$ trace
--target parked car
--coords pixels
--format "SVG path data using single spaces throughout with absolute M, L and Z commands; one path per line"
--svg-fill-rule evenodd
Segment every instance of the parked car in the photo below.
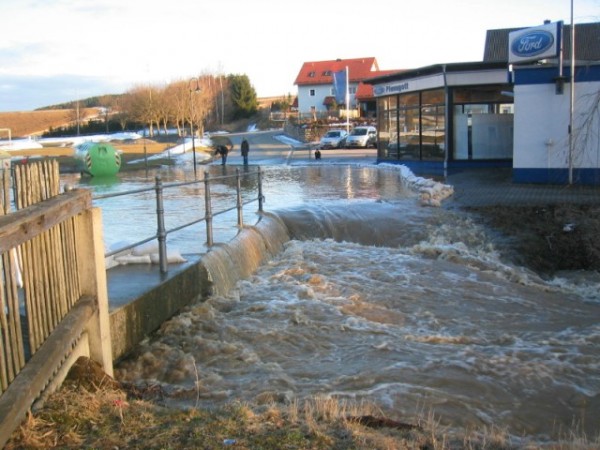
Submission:
M 345 144 L 345 140 L 348 134 L 345 130 L 334 129 L 336 130 L 330 130 L 321 138 L 319 146 L 321 149 L 336 148 L 342 148 Z
M 346 147 L 350 148 L 355 147 L 366 148 L 370 146 L 376 147 L 377 141 L 377 131 L 375 127 L 371 126 L 356 126 L 347 137 L 345 143 Z

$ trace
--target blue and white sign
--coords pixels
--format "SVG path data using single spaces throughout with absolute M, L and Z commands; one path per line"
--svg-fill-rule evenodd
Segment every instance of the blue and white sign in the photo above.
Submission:
M 509 63 L 518 63 L 523 62 L 536 61 L 547 58 L 553 58 L 559 56 L 560 45 L 562 38 L 562 21 L 551 23 L 542 26 L 530 28 L 509 33 L 509 47 L 508 51 L 509 57 Z
M 341 70 L 332 74 L 333 78 L 333 83 L 336 103 L 341 104 L 346 104 L 346 95 L 348 84 L 347 70 Z

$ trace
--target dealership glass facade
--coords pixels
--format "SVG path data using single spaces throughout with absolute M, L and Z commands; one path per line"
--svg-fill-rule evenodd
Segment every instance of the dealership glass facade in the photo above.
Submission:
M 378 128 L 379 132 L 378 155 L 379 160 L 433 161 L 445 161 L 448 146 L 448 161 L 494 160 L 511 159 L 513 148 L 513 110 L 512 97 L 505 95 L 512 88 L 506 84 L 493 86 L 452 87 L 386 96 L 378 98 Z

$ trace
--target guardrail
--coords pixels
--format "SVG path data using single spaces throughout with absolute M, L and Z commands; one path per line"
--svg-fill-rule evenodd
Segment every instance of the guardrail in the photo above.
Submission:
M 241 171 L 237 168 L 235 174 L 211 177 L 206 170 L 202 179 L 187 182 L 163 183 L 160 175 L 156 175 L 154 185 L 150 187 L 116 193 L 94 196 L 92 200 L 98 200 L 152 191 L 156 192 L 156 210 L 157 230 L 156 234 L 105 253 L 105 257 L 109 257 L 157 239 L 158 243 L 159 264 L 161 273 L 166 273 L 168 269 L 167 248 L 166 240 L 168 235 L 201 222 L 206 222 L 206 243 L 209 247 L 213 245 L 213 221 L 214 217 L 237 209 L 237 226 L 241 228 L 244 224 L 243 219 L 243 206 L 258 201 L 258 211 L 262 213 L 264 198 L 262 187 L 262 181 L 263 173 L 260 167 L 255 171 Z M 204 193 L 205 207 L 204 216 L 170 229 L 165 229 L 165 205 L 163 194 L 165 189 L 176 188 L 200 183 L 204 184 Z M 236 179 L 236 198 L 235 205 L 215 212 L 212 207 L 211 188 L 211 183 L 228 179 Z M 257 176 L 257 196 L 248 200 L 242 199 L 241 182 L 242 178 Z

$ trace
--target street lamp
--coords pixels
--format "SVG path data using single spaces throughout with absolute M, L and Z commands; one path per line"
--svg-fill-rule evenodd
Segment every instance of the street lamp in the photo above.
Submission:
M 191 115 L 190 118 L 190 127 L 192 139 L 193 159 L 194 174 L 196 179 L 197 173 L 196 163 L 195 140 L 193 123 L 194 117 L 194 111 L 192 97 L 193 92 L 197 93 L 201 91 L 199 83 L 199 79 L 196 77 L 194 77 L 189 80 L 190 110 Z M 195 82 L 195 88 L 192 87 L 194 80 Z

